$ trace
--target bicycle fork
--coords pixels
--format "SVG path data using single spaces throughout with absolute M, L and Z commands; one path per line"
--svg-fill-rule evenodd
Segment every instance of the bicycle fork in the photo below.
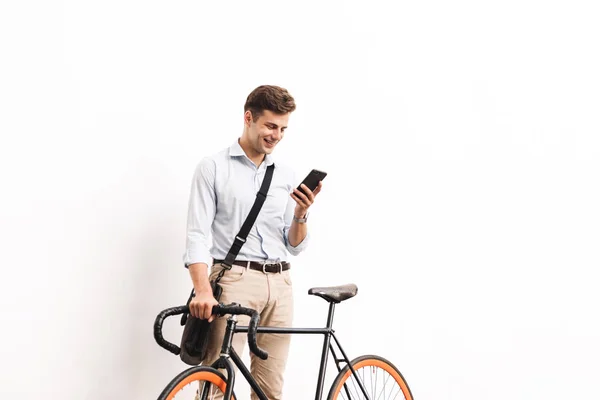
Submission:
M 210 366 L 216 369 L 225 369 L 227 373 L 226 384 L 226 389 L 222 400 L 231 400 L 235 381 L 235 375 L 234 370 L 230 356 L 230 352 L 233 351 L 232 345 L 233 333 L 237 323 L 237 319 L 235 315 L 233 315 L 227 319 L 227 326 L 221 349 L 220 358 Z M 205 385 L 199 400 L 208 400 L 209 389 L 210 385 Z
M 234 364 L 239 370 L 246 379 L 254 391 L 261 400 L 268 400 L 261 388 L 253 380 L 250 372 L 244 364 L 240 357 L 232 346 L 233 337 L 237 324 L 237 319 L 236 315 L 231 315 L 227 321 L 227 326 L 221 349 L 220 358 L 211 366 L 216 369 L 225 369 L 227 373 L 226 384 L 226 389 L 222 400 L 232 400 L 235 377 Z M 208 391 L 206 388 L 202 394 L 201 400 L 207 400 Z

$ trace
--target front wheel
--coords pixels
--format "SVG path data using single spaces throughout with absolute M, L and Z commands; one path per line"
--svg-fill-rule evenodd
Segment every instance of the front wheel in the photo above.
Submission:
M 227 382 L 224 376 L 217 370 L 213 368 L 204 366 L 197 366 L 189 368 L 178 375 L 170 382 L 160 395 L 158 400 L 177 400 L 181 399 L 190 400 L 209 400 L 217 398 L 221 399 L 226 390 Z M 237 398 L 232 394 L 232 400 Z
M 398 369 L 389 361 L 381 357 L 373 355 L 367 355 L 356 358 L 350 362 L 356 373 L 356 377 L 352 372 L 347 364 L 340 372 L 336 378 L 331 388 L 328 396 L 328 400 L 363 400 L 367 398 L 361 388 L 361 383 L 370 400 L 387 400 L 396 399 L 413 400 L 412 394 L 404 378 Z

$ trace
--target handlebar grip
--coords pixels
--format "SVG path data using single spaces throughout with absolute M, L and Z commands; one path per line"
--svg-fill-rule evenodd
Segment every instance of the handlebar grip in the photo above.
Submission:
M 252 352 L 264 361 L 268 358 L 268 353 L 258 347 L 256 339 L 256 332 L 258 324 L 260 318 L 259 314 L 255 311 L 252 315 L 249 325 L 248 336 L 248 340 L 249 346 Z
M 188 306 L 179 306 L 166 309 L 160 312 L 157 316 L 155 320 L 154 327 L 154 337 L 157 343 L 162 347 L 172 353 L 176 355 L 180 355 L 180 348 L 176 345 L 165 340 L 162 334 L 162 326 L 164 321 L 166 317 L 187 313 L 189 310 Z

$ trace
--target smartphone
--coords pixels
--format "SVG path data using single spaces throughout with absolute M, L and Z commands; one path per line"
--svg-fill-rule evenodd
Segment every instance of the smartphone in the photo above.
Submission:
M 301 184 L 305 184 L 311 191 L 315 190 L 321 180 L 322 181 L 327 175 L 327 173 L 316 169 L 313 169 L 304 179 Z M 297 188 L 301 191 L 304 192 L 300 184 Z

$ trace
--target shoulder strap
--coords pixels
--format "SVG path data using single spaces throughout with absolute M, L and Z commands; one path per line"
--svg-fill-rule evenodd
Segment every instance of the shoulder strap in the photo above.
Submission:
M 256 196 L 256 199 L 250 212 L 242 226 L 231 247 L 223 263 L 227 268 L 231 268 L 234 261 L 246 240 L 247 237 L 251 229 L 266 198 L 269 189 L 273 174 L 274 164 L 271 164 L 267 169 L 260 189 Z

